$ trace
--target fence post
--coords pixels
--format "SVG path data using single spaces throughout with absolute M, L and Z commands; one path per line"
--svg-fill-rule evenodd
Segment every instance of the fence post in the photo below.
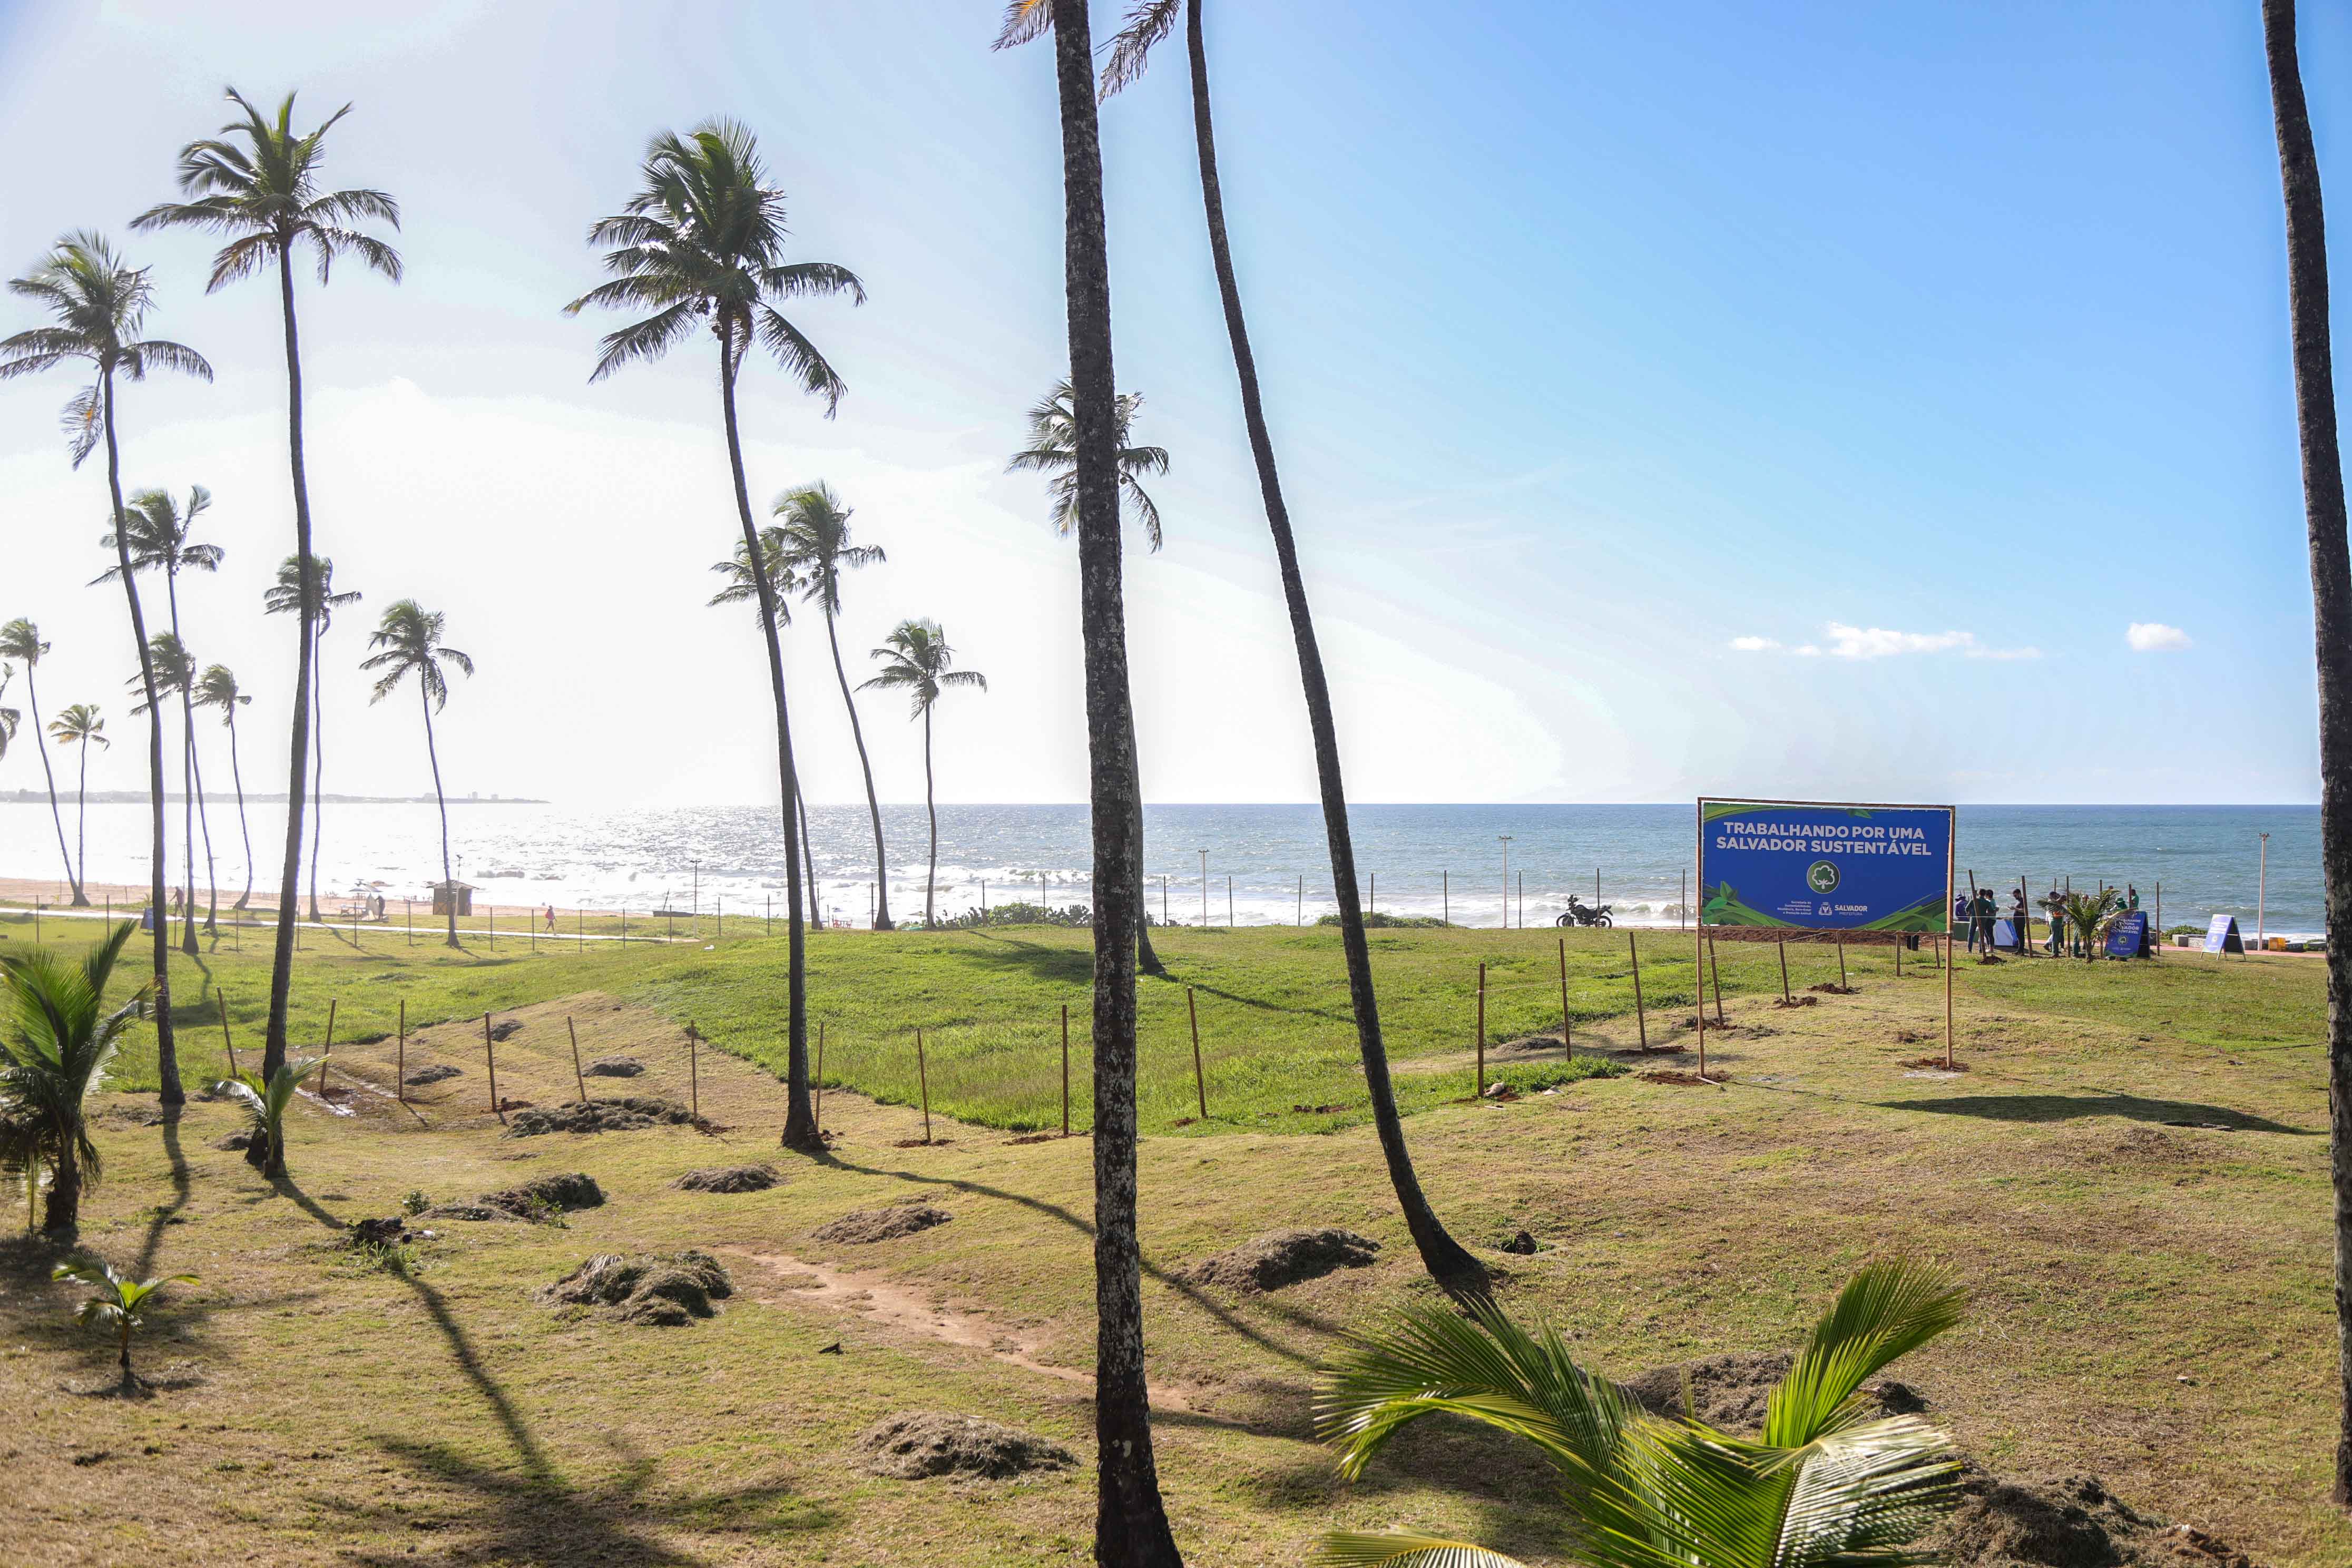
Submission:
M 1694 951 L 1695 976 L 1695 1010 L 1699 1063 L 1698 1071 L 1702 1080 L 1706 1077 L 1706 943 L 1703 927 L 1695 937 Z
M 1718 1026 L 1724 1026 L 1727 1022 L 1724 1012 L 1720 983 L 1719 964 L 1717 960 L 1716 943 L 1709 935 L 1706 939 L 1707 960 L 1714 991 Z
M 822 1123 L 823 1064 L 825 1046 L 826 1024 L 820 1020 L 816 1066 L 816 1080 L 813 1087 L 813 1099 L 812 1120 L 821 1132 Z
M 916 1029 L 919 1067 L 919 1079 L 924 1130 L 924 1143 L 928 1146 L 931 1142 L 931 1131 L 928 1102 L 927 1064 L 921 1029 Z
M 395 1089 L 397 1102 L 404 1105 L 405 1075 L 404 1069 L 405 1020 L 405 1004 L 404 996 L 399 1000 L 396 1052 Z
M 406 935 L 406 945 L 413 948 L 414 931 L 413 926 L 413 901 L 404 898 L 404 921 Z
M 1843 954 L 1842 935 L 1835 940 L 1840 968 L 1840 986 L 1842 991 L 1850 990 L 1846 965 Z
M 1572 1022 L 1569 1011 L 1568 973 L 1565 959 L 1565 942 L 1563 937 L 1559 940 L 1559 964 L 1560 996 L 1563 1016 L 1562 1037 L 1568 1060 L 1573 1060 Z
M 576 1027 L 571 1016 L 567 1015 L 566 1021 L 575 1068 L 575 1080 L 581 1101 L 584 1105 L 588 1099 L 585 1089 L 576 1035 Z
M 1482 961 L 1478 966 L 1476 1002 L 1476 1024 L 1475 1045 L 1476 1067 L 1476 1096 L 1484 1099 L 1486 1085 L 1485 1063 L 1486 964 Z
M 495 951 L 495 906 L 486 905 L 485 928 L 488 950 Z
M 1776 940 L 1780 976 L 1783 989 L 1784 1005 L 1790 1005 L 1792 1000 L 1790 986 L 1784 939 Z
M 328 1087 L 328 1069 L 331 1063 L 334 1026 L 338 1004 L 337 999 L 331 998 L 318 1079 L 318 1092 L 322 1100 L 326 1098 Z
M 236 1077 L 238 1072 L 224 994 L 217 985 L 215 992 L 225 1045 L 227 1055 L 231 1078 Z
M 483 1025 L 488 1068 L 490 1108 L 504 1121 L 501 1105 L 496 1087 L 494 1042 L 491 1033 L 491 1014 L 486 1010 L 483 1016 Z
M 1070 1134 L 1069 1056 L 1068 1006 L 1065 1003 L 1061 1007 L 1062 1136 L 1066 1138 Z
M 1945 938 L 1945 956 L 1947 1047 L 1945 1055 L 1945 1069 L 1954 1070 L 1954 1046 L 1952 964 L 1950 961 L 1950 936 Z
M 1196 1007 L 1193 988 L 1187 986 L 1187 1001 L 1196 1078 L 1196 1094 L 1200 1118 L 1205 1121 L 1208 1114 L 1205 1102 L 1205 1090 L 1201 1055 Z
M 697 1046 L 701 1037 L 695 1024 L 690 1020 L 685 1030 L 688 1051 L 690 1095 L 690 1111 L 698 1119 L 698 1068 Z
M 1632 957 L 1632 973 L 1636 1006 L 1637 1024 L 1641 1050 L 1648 1052 L 1645 1017 L 1639 966 L 1638 947 L 1634 933 L 1629 930 L 1628 934 L 1629 948 Z

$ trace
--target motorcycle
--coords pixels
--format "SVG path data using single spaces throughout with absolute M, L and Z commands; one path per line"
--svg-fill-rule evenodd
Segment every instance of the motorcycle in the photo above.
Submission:
M 1612 906 L 1605 903 L 1591 906 L 1583 905 L 1577 895 L 1570 894 L 1568 910 L 1556 919 L 1555 925 L 1563 928 L 1571 927 L 1609 928 L 1614 925 L 1611 911 Z

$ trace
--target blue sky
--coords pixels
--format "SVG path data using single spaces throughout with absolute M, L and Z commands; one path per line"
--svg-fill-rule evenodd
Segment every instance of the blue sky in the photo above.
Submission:
M 1664 800 L 1706 792 L 1973 801 L 2312 799 L 2315 767 L 2306 576 L 2287 363 L 2279 198 L 2256 13 L 2249 6 L 1225 4 L 1210 14 L 1227 196 L 1269 405 L 1338 685 L 1353 793 L 1364 800 Z M 1061 372 L 1058 153 L 1045 53 L 991 54 L 993 6 L 955 3 L 680 7 L 423 5 L 392 22 L 262 5 L 0 5 L 0 134 L 59 152 L 19 163 L 0 216 L 0 261 L 21 269 L 63 228 L 123 222 L 168 192 L 172 153 L 221 121 L 220 85 L 358 107 L 335 134 L 335 176 L 401 196 L 409 279 L 396 289 L 354 271 L 303 296 L 321 544 L 373 606 L 407 593 L 440 606 L 484 670 L 451 704 L 452 787 L 613 800 L 752 801 L 763 792 L 757 647 L 740 616 L 701 607 L 732 531 L 706 354 L 586 385 L 596 325 L 556 313 L 595 277 L 583 227 L 621 202 L 648 132 L 729 112 L 761 133 L 804 254 L 856 268 L 874 300 L 797 311 L 853 384 L 836 422 L 765 374 L 747 398 L 754 496 L 828 477 L 892 563 L 857 584 L 842 635 L 855 664 L 899 615 L 937 616 L 992 689 L 941 713 L 943 798 L 1082 799 L 1074 569 L 1031 480 L 1000 473 L 1026 407 Z M 1148 397 L 1142 436 L 1171 448 L 1166 552 L 1130 559 L 1147 791 L 1170 800 L 1308 798 L 1312 763 L 1204 251 L 1181 53 L 1105 110 L 1120 382 Z M 255 732 L 282 721 L 289 649 L 248 607 L 289 539 L 273 298 L 252 284 L 205 298 L 199 238 L 129 237 L 163 289 L 155 327 L 211 354 L 217 384 L 143 388 L 125 406 L 131 483 L 209 484 L 228 567 L 192 597 L 190 642 L 261 691 Z M 0 388 L 0 613 L 36 615 L 58 644 L 44 700 L 109 700 L 128 668 L 119 600 L 89 589 L 103 481 L 66 469 L 51 424 L 68 381 Z M 422 785 L 413 715 L 372 710 L 348 668 L 328 701 L 346 781 Z M 791 634 L 814 793 L 846 800 L 858 789 L 818 626 Z M 2352 194 L 2341 104 L 2352 26 L 2314 7 L 2304 42 L 2324 170 Z M 886 796 L 919 793 L 919 742 L 891 707 L 869 710 Z M 2189 647 L 2135 652 L 2133 624 L 2176 628 Z M 132 784 L 137 748 L 117 746 L 107 783 Z M 91 80 L 140 80 L 89 112 Z M 12 755 L 0 789 L 36 782 Z

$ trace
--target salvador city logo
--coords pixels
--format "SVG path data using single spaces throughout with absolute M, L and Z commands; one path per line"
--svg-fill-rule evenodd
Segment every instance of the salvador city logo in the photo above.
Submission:
M 1806 871 L 1807 885 L 1818 895 L 1826 895 L 1834 891 L 1840 883 L 1840 874 L 1836 866 L 1828 859 L 1814 861 Z

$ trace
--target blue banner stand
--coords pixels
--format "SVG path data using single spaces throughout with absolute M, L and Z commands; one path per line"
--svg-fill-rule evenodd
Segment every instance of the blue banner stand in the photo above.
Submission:
M 2244 953 L 2245 948 L 2235 916 L 2217 914 L 2212 917 L 2203 944 L 2203 951 L 2213 953 Z
M 2148 914 L 2143 910 L 2134 910 L 2120 916 L 2109 929 L 2105 952 L 2107 957 L 2118 959 L 2145 958 L 2148 956 Z

